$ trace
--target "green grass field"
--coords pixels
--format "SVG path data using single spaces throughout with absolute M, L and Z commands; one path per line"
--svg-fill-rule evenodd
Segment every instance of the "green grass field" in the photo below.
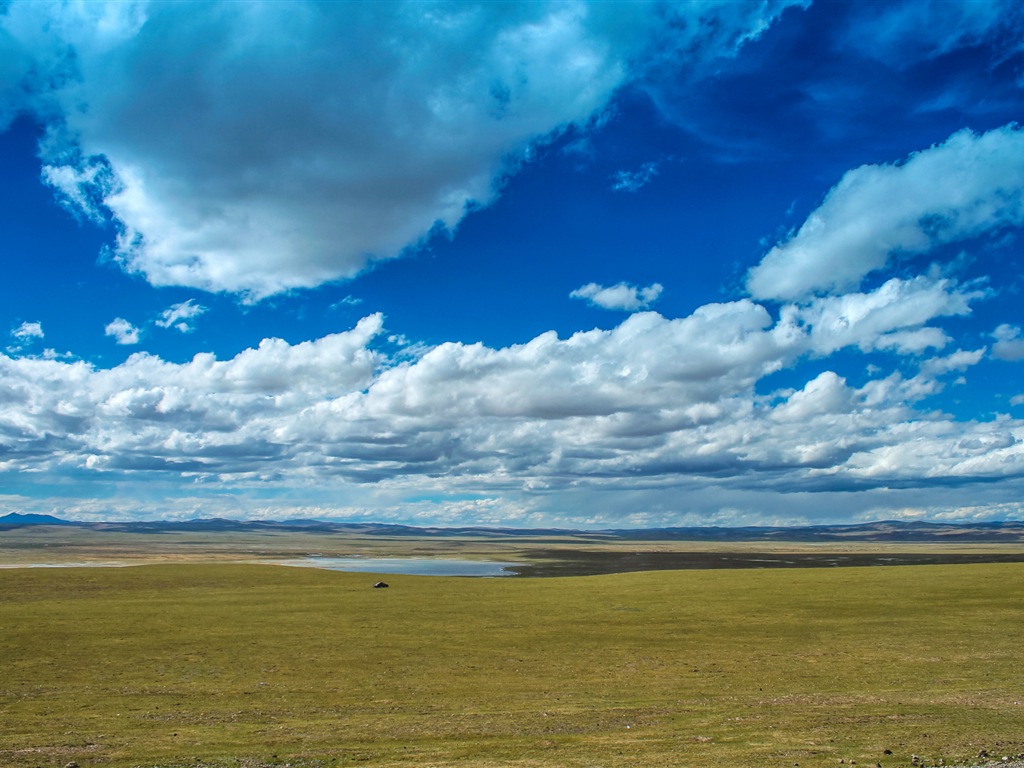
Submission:
M 675 766 L 729 768 L 752 766 L 910 765 L 912 752 L 930 761 L 969 761 L 983 748 L 995 755 L 1024 753 L 1024 566 L 1011 564 L 877 568 L 667 572 L 550 579 L 470 579 L 393 576 L 388 591 L 370 588 L 376 576 L 261 565 L 171 564 L 124 568 L 0 569 L 0 766 L 262 766 Z

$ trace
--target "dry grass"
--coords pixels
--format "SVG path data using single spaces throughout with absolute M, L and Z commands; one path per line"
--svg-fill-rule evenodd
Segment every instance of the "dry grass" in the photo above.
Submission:
M 484 766 L 834 766 L 841 759 L 869 765 L 909 765 L 912 753 L 950 763 L 987 751 L 1004 754 L 1024 752 L 1024 667 L 1019 637 L 1024 615 L 1024 565 L 997 565 L 762 571 L 687 571 L 538 580 L 389 577 L 390 590 L 372 590 L 375 576 L 267 566 L 222 564 L 149 566 L 123 569 L 0 570 L 0 766 L 62 766 L 73 759 L 83 766 L 265 765 Z

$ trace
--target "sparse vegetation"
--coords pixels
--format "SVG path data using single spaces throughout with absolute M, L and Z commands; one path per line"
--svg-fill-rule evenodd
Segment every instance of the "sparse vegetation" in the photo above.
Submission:
M 481 766 L 835 766 L 838 762 L 907 767 L 916 753 L 925 763 L 967 761 L 983 750 L 996 755 L 1024 753 L 1024 683 L 1019 627 L 1024 626 L 1024 566 L 1012 564 L 804 570 L 677 571 L 550 579 L 470 579 L 388 576 L 389 590 L 373 590 L 374 575 L 237 564 L 176 564 L 114 569 L 0 570 L 0 764 L 7 766 L 82 766 Z

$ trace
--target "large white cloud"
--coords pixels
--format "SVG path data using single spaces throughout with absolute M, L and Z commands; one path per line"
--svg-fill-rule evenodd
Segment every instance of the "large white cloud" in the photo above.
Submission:
M 127 269 L 141 273 L 154 284 L 240 292 L 254 298 L 356 274 L 374 260 L 394 257 L 438 227 L 454 228 L 471 206 L 490 202 L 502 176 L 526 157 L 532 143 L 601 111 L 617 88 L 643 69 L 644 61 L 682 59 L 689 62 L 730 54 L 763 31 L 789 2 L 679 4 L 551 2 L 528 3 L 326 2 L 187 4 L 173 2 L 43 3 L 14 1 L 0 17 L 0 51 L 10 48 L 12 64 L 1 69 L 0 126 L 25 92 L 50 131 L 43 145 L 46 178 L 72 206 L 96 216 L 109 211 L 123 229 L 116 255 Z
M 953 135 L 945 143 L 916 153 L 900 164 L 863 166 L 848 172 L 791 238 L 774 248 L 748 273 L 747 286 L 754 298 L 798 301 L 812 295 L 856 288 L 864 277 L 900 255 L 924 253 L 939 245 L 959 241 L 1001 228 L 1024 224 L 1024 129 L 1008 126 L 979 135 L 965 130 Z

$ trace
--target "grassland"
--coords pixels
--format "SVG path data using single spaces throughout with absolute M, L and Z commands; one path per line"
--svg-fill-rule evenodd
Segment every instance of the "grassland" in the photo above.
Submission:
M 932 763 L 968 761 L 983 749 L 995 755 L 1024 753 L 1024 564 L 772 570 L 673 571 L 549 579 L 466 579 L 393 576 L 390 590 L 372 590 L 374 576 L 261 565 L 176 563 L 131 568 L 0 569 L 0 766 L 52 766 L 284 766 L 675 766 L 729 768 L 761 766 L 909 765 L 914 752 Z

